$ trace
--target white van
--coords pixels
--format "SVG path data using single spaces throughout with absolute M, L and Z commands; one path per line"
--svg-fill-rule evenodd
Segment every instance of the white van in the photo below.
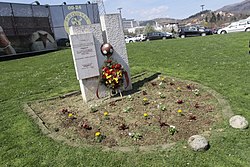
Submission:
M 234 22 L 232 23 L 228 26 L 218 30 L 218 34 L 224 34 L 234 32 L 241 32 L 243 31 L 250 32 L 250 20 L 248 17 L 248 19 L 237 21 L 239 22 Z

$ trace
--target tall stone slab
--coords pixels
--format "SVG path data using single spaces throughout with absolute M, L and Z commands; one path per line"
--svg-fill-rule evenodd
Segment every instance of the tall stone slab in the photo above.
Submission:
M 103 43 L 103 39 L 102 35 L 101 26 L 100 24 L 90 24 L 92 25 L 87 25 L 70 27 L 70 34 L 71 48 L 74 60 L 77 78 L 79 81 L 83 99 L 84 103 L 92 100 L 97 99 L 96 93 L 98 90 L 99 97 L 103 97 L 107 96 L 107 92 L 105 86 L 99 84 L 99 72 L 97 72 L 101 67 L 104 62 L 105 58 L 101 53 L 100 48 Z
M 107 15 L 100 16 L 100 18 L 102 30 L 106 39 L 105 43 L 106 42 L 110 43 L 113 47 L 114 48 L 114 52 L 112 56 L 115 60 L 121 64 L 128 73 L 129 83 L 129 85 L 126 90 L 131 90 L 132 88 L 131 76 L 130 71 L 128 60 L 128 57 L 126 47 L 126 42 L 125 44 L 123 29 L 121 15 L 119 14 L 105 14 Z

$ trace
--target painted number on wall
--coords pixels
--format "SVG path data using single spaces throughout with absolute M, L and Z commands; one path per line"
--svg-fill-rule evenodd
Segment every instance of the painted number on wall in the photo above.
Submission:
M 68 6 L 68 10 L 77 10 L 81 9 L 81 6 L 79 5 L 75 5 L 73 6 Z

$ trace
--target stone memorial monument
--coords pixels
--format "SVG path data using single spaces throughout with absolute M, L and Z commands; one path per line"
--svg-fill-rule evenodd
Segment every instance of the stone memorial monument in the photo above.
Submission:
M 128 75 L 126 80 L 130 80 L 130 82 L 123 84 L 126 85 L 126 91 L 132 89 L 131 78 L 129 67 L 127 54 L 125 41 L 124 40 L 124 36 L 121 18 L 120 14 L 109 14 L 101 17 L 101 24 L 94 24 L 70 27 L 70 36 L 71 48 L 73 56 L 77 79 L 79 80 L 83 101 L 86 102 L 99 98 L 105 97 L 110 94 L 105 85 L 100 84 L 100 72 L 105 61 L 105 57 L 101 54 L 101 47 L 103 43 L 110 43 L 113 47 L 114 52 L 113 57 L 115 61 L 119 62 L 126 71 Z

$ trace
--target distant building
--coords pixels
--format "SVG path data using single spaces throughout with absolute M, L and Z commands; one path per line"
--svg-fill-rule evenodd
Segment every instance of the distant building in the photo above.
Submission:
M 171 32 L 176 31 L 174 32 L 178 31 L 178 23 L 174 22 L 175 23 L 170 22 L 160 23 L 156 22 L 156 25 L 154 27 L 156 31 Z
M 146 26 L 136 26 L 138 27 L 129 28 L 127 29 L 128 33 L 139 34 L 137 33 L 142 34 L 145 27 Z
M 122 23 L 123 21 L 123 26 L 124 30 L 129 30 L 127 29 L 133 28 L 139 26 L 138 22 L 133 19 L 129 19 L 123 18 Z

